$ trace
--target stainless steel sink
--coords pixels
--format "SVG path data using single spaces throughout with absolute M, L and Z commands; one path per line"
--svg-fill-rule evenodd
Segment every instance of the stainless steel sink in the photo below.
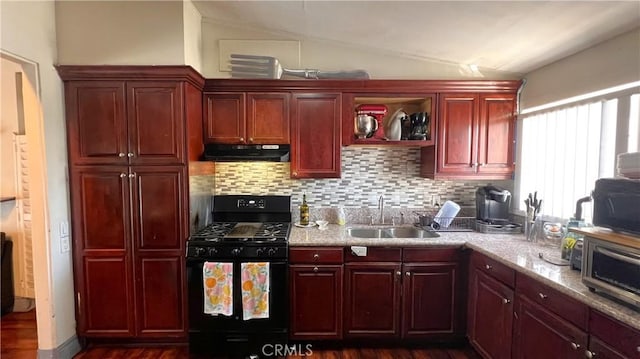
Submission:
M 348 228 L 347 233 L 349 236 L 359 238 L 434 238 L 439 237 L 439 234 L 435 232 L 413 227 L 385 227 L 381 228 Z

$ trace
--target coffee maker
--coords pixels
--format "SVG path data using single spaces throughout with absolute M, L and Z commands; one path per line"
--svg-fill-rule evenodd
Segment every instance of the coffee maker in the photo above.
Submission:
M 489 185 L 487 186 L 479 187 L 476 191 L 476 218 L 484 223 L 500 225 L 509 224 L 509 211 L 511 199 L 511 193 L 507 190 L 495 186 Z

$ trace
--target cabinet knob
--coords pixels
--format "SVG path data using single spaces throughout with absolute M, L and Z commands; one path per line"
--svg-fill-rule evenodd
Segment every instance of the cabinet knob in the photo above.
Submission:
M 122 152 L 118 154 L 118 157 L 122 157 L 121 158 L 126 156 L 124 152 L 123 154 Z
M 571 342 L 571 346 L 573 350 L 578 350 L 576 349 L 580 348 L 580 345 L 574 342 Z
M 314 259 L 318 259 L 319 258 L 319 254 L 317 253 L 316 252 L 313 256 Z
M 314 272 L 318 272 L 319 268 L 316 266 L 314 266 L 313 271 Z
M 240 137 L 240 141 L 243 142 L 244 142 L 244 138 L 242 137 Z
M 411 277 L 411 273 L 408 271 L 404 273 L 406 274 L 405 275 L 409 277 L 410 275 Z
M 130 178 L 134 178 L 136 175 L 136 173 L 132 173 L 127 176 Z
M 396 274 L 397 276 L 401 276 L 402 272 L 401 274 L 401 271 L 397 271 Z
M 250 137 L 248 140 L 250 141 L 248 142 L 253 142 L 254 140 L 254 139 Z
M 546 299 L 548 296 L 542 293 L 538 293 L 539 297 L 542 299 Z
M 486 264 L 485 267 L 487 270 L 491 270 L 492 268 L 492 266 L 488 264 Z
M 128 174 L 122 173 L 120 174 L 120 178 L 125 178 L 127 175 Z
M 292 176 L 297 177 L 298 176 L 297 172 L 293 172 L 292 175 Z
M 591 359 L 596 357 L 596 353 L 588 350 L 586 352 L 585 350 L 585 354 L 586 358 L 587 358 Z
M 502 300 L 503 304 L 508 304 L 512 301 L 506 298 L 503 298 Z
M 478 166 L 481 167 L 485 165 L 484 163 L 479 163 Z
M 129 157 L 129 158 L 134 157 L 134 153 L 130 152 L 126 155 Z

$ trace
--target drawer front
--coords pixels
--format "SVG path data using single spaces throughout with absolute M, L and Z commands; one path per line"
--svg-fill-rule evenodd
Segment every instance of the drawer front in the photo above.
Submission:
M 453 247 L 449 248 L 403 248 L 403 262 L 447 262 L 460 260 L 462 256 L 462 249 L 459 247 Z
M 598 338 L 610 347 L 614 348 L 621 353 L 630 358 L 640 355 L 640 331 L 634 329 L 607 316 L 600 312 L 595 310 L 591 310 L 589 324 L 589 330 L 591 335 Z
M 500 262 L 477 252 L 473 252 L 471 259 L 471 264 L 475 267 L 507 285 L 512 288 L 515 287 L 515 270 L 505 265 Z
M 350 247 L 345 247 L 345 262 L 400 262 L 402 259 L 402 252 L 401 248 L 370 247 L 367 247 L 367 252 L 366 256 L 358 256 L 353 253 Z
M 319 264 L 343 264 L 343 247 L 306 247 L 304 248 L 290 248 L 289 253 L 289 259 L 290 263 Z
M 518 273 L 517 280 L 516 291 L 554 313 L 564 319 L 572 323 L 581 329 L 586 330 L 588 323 L 588 307 L 576 300 L 548 286 L 525 275 Z

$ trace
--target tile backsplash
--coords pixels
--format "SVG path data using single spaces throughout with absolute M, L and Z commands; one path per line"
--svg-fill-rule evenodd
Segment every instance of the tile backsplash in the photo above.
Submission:
M 312 208 L 326 208 L 342 206 L 346 208 L 377 208 L 379 195 L 384 195 L 386 208 L 430 208 L 433 194 L 440 196 L 442 202 L 452 200 L 463 206 L 475 206 L 475 188 L 489 183 L 512 190 L 514 181 L 457 181 L 425 179 L 419 176 L 420 158 L 420 148 L 406 147 L 358 147 L 342 147 L 342 179 L 290 179 L 290 163 L 258 162 L 216 162 L 215 167 L 215 177 L 197 176 L 206 178 L 190 178 L 191 193 L 211 191 L 215 195 L 233 194 L 274 195 L 291 195 L 293 212 L 299 206 L 303 193 L 307 193 L 307 199 Z

